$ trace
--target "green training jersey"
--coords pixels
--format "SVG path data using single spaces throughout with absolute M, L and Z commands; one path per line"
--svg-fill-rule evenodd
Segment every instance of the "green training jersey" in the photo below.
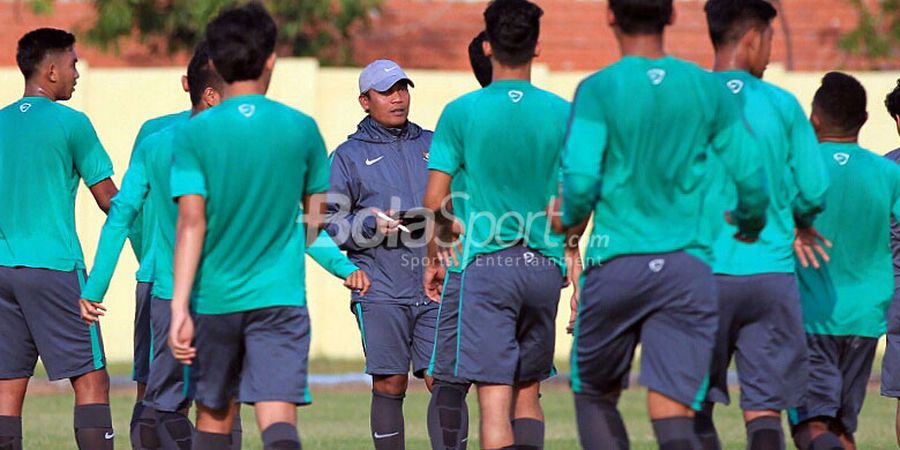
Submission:
M 763 226 L 768 196 L 762 164 L 756 153 L 757 142 L 744 122 L 738 102 L 715 76 L 692 64 L 670 56 L 655 60 L 630 56 L 587 78 L 577 90 L 566 143 L 563 173 L 562 221 L 567 225 L 575 225 L 594 213 L 594 226 L 587 245 L 586 259 L 587 265 L 596 265 L 622 255 L 685 251 L 706 261 L 711 259 L 711 244 L 708 233 L 704 233 L 702 205 L 708 191 L 709 149 L 721 156 L 739 193 L 733 215 L 747 235 L 755 235 Z
M 174 159 L 171 176 L 171 195 L 175 198 L 186 195 L 199 195 L 205 198 L 207 228 L 205 241 L 192 293 L 192 305 L 199 314 L 224 314 L 280 306 L 305 306 L 304 264 L 305 234 L 297 224 L 303 196 L 327 192 L 330 172 L 324 143 L 315 121 L 307 115 L 257 94 L 231 98 L 187 123 L 174 137 Z
M 707 209 L 716 231 L 713 271 L 718 274 L 735 275 L 748 275 L 766 273 L 793 273 L 795 269 L 793 245 L 796 216 L 802 222 L 808 224 L 823 207 L 828 180 L 826 169 L 819 155 L 818 143 L 814 131 L 801 106 L 793 95 L 744 71 L 728 71 L 714 73 L 743 105 L 743 112 L 759 143 L 757 157 L 763 164 L 769 189 L 769 204 L 766 214 L 766 225 L 756 243 L 749 244 L 733 239 L 738 227 L 726 223 L 722 213 L 736 203 L 737 195 L 735 186 L 722 168 L 711 170 L 712 185 Z M 712 156 L 712 163 L 721 166 L 719 159 Z
M 156 230 L 151 226 L 155 222 L 153 206 L 151 202 L 145 202 L 142 210 L 137 217 L 128 236 L 139 263 L 139 268 L 136 274 L 137 281 L 146 283 L 153 282 L 153 273 L 155 265 L 153 259 L 153 251 L 155 247 L 153 240 L 156 235 Z M 133 164 L 135 152 L 139 144 L 145 139 L 151 135 L 176 123 L 186 122 L 191 116 L 191 110 L 186 110 L 181 112 L 165 115 L 146 121 L 140 129 L 135 141 L 129 165 Z
M 557 191 L 557 174 L 570 104 L 561 98 L 521 80 L 498 80 L 483 89 L 467 94 L 446 106 L 438 123 L 429 153 L 429 169 L 444 172 L 453 177 L 453 188 L 465 188 L 465 199 L 454 199 L 454 208 L 464 225 L 462 269 L 478 255 L 494 252 L 522 243 L 556 261 L 563 267 L 564 240 L 562 236 L 551 231 L 545 211 L 550 199 Z
M 813 222 L 818 231 L 833 243 L 833 247 L 829 251 L 831 261 L 820 269 L 798 267 L 797 271 L 806 332 L 814 334 L 849 336 L 880 337 L 886 330 L 885 316 L 892 297 L 894 285 L 893 264 L 890 242 L 891 215 L 900 216 L 900 166 L 853 143 L 825 143 L 820 144 L 820 155 L 829 172 L 831 183 L 826 196 L 826 210 Z
M 14 267 L 19 266 L 67 271 L 85 267 L 83 255 L 75 224 L 75 199 L 80 178 L 90 187 L 112 176 L 112 164 L 87 116 L 82 113 L 43 97 L 25 97 L 0 110 L 0 197 L 4 202 L 0 219 L 0 266 Z

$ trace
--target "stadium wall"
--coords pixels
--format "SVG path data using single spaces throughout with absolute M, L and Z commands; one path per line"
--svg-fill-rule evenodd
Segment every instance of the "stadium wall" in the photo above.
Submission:
M 181 90 L 180 77 L 185 70 L 177 67 L 151 68 L 94 68 L 82 63 L 79 68 L 81 75 L 74 97 L 67 104 L 88 114 L 112 158 L 116 171 L 115 179 L 118 184 L 126 168 L 133 140 L 142 122 L 152 117 L 188 108 L 188 97 Z M 270 93 L 272 98 L 307 112 L 317 120 L 330 150 L 340 144 L 364 115 L 357 103 L 357 69 L 341 68 L 321 68 L 314 59 L 281 59 L 278 63 Z M 362 357 L 357 326 L 349 308 L 349 294 L 338 281 L 308 259 L 308 295 L 313 323 L 312 357 L 337 359 L 356 359 Z M 107 354 L 111 361 L 126 361 L 131 359 L 134 298 L 134 276 L 136 261 L 127 245 L 105 301 L 111 310 L 102 323 Z M 408 72 L 417 85 L 412 94 L 411 119 L 424 127 L 433 129 L 444 105 L 461 94 L 476 88 L 475 80 L 468 71 L 413 70 Z M 878 153 L 884 153 L 900 145 L 895 125 L 884 111 L 883 98 L 896 84 L 900 72 L 855 72 L 869 92 L 870 121 L 863 130 L 861 141 L 864 146 Z M 92 262 L 104 216 L 96 207 L 87 190 L 81 187 L 75 217 L 87 260 Z M 767 79 L 795 93 L 803 105 L 808 108 L 822 73 L 810 72 L 786 72 L 775 65 L 767 74 Z M 585 72 L 556 72 L 539 65 L 534 71 L 534 84 L 571 99 Z M 0 72 L 0 102 L 5 105 L 19 98 L 23 87 L 21 76 L 15 67 L 1 67 Z M 561 294 L 558 321 L 557 351 L 560 356 L 566 355 L 571 341 L 564 331 L 568 318 L 568 301 L 571 293 L 568 289 Z

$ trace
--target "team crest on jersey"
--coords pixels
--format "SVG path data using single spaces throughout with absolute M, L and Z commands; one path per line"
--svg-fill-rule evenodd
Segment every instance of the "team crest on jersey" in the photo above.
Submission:
M 660 258 L 661 259 L 655 259 L 650 261 L 648 265 L 651 271 L 655 272 L 656 273 L 660 272 L 663 268 L 665 263 L 665 260 Z
M 510 90 L 509 92 L 508 90 L 508 95 L 511 100 L 513 103 L 517 103 L 521 101 L 524 96 L 523 92 L 519 90 Z
M 834 160 L 839 164 L 837 165 L 843 166 L 847 164 L 849 162 L 850 156 L 848 153 L 840 152 L 839 153 L 835 153 L 833 156 Z
M 31 108 L 32 104 L 30 103 L 22 103 L 19 107 L 20 112 L 25 113 Z
M 666 76 L 666 70 L 656 68 L 648 70 L 647 75 L 651 83 L 655 86 L 657 86 L 661 84 Z
M 744 82 L 740 80 L 736 79 L 734 79 L 727 82 L 726 85 L 734 94 L 739 94 L 743 88 L 744 86 Z
M 251 104 L 242 104 L 238 106 L 238 108 L 239 112 L 244 116 L 248 118 L 250 118 L 255 112 L 255 105 Z

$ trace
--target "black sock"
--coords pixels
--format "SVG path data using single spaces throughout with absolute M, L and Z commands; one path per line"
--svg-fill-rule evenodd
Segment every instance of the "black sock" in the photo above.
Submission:
M 262 438 L 264 446 L 264 450 L 301 450 L 302 447 L 297 429 L 295 425 L 285 422 L 279 422 L 271 425 L 262 432 Z
M 240 409 L 235 416 L 233 423 L 231 434 L 231 445 L 230 450 L 241 450 L 242 446 L 242 422 L 240 414 Z
M 590 396 L 575 394 L 575 400 L 577 424 L 581 444 L 584 449 L 599 449 L 620 450 L 629 449 L 629 443 L 626 428 L 621 416 L 616 407 L 616 399 L 596 396 Z
M 543 450 L 544 438 L 544 422 L 540 420 L 529 418 L 521 418 L 512 420 L 515 443 L 516 447 L 522 450 Z
M 446 450 L 463 450 L 467 449 L 468 431 L 468 409 L 466 399 L 469 385 L 451 383 L 435 380 L 432 389 L 432 395 L 428 406 L 427 419 L 429 435 L 433 449 Z
M 764 416 L 752 420 L 746 424 L 747 438 L 747 450 L 785 450 L 784 436 L 781 424 L 781 418 L 773 416 Z
M 701 448 L 696 434 L 694 431 L 694 420 L 690 417 L 674 417 L 670 418 L 652 420 L 652 425 L 660 450 L 693 450 Z
M 0 416 L 0 450 L 22 450 L 22 419 L 18 416 Z
M 374 449 L 379 450 L 392 450 L 403 449 L 405 444 L 403 409 L 403 403 L 404 395 L 391 395 L 373 390 L 370 418 L 371 430 L 373 435 Z
M 74 406 L 74 426 L 77 445 L 80 450 L 101 450 L 105 449 L 112 450 L 114 442 L 114 431 L 112 427 L 112 422 L 110 408 L 108 404 L 90 404 L 84 405 Z
M 192 450 L 224 450 L 229 448 L 231 439 L 230 435 L 204 432 L 197 430 L 193 438 Z
M 133 450 L 155 450 L 160 448 L 160 441 L 156 429 L 156 411 L 152 408 L 146 406 L 139 402 L 134 407 L 130 425 L 130 439 Z
M 162 450 L 190 450 L 192 444 L 193 426 L 187 416 L 178 412 L 158 412 L 158 420 L 157 431 L 160 438 L 161 446 Z
M 812 440 L 810 445 L 809 450 L 842 450 L 845 448 L 836 434 L 828 432 Z
M 703 450 L 721 450 L 721 444 L 713 420 L 713 404 L 709 403 L 704 403 L 702 411 L 697 412 L 694 422 L 694 429 Z

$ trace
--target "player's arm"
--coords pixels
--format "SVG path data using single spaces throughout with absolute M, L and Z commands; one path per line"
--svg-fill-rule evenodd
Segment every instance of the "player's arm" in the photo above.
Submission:
M 827 170 L 819 153 L 818 141 L 812 126 L 796 99 L 791 98 L 792 118 L 789 133 L 789 165 L 797 193 L 792 205 L 797 228 L 806 228 L 811 227 L 816 215 L 825 209 L 825 198 L 829 183 Z
M 588 79 L 579 86 L 574 100 L 563 154 L 562 169 L 562 185 L 557 228 L 561 230 L 568 230 L 586 224 L 600 196 L 601 177 L 603 160 L 608 142 L 608 130 L 601 100 L 601 93 L 597 92 L 597 84 L 594 79 Z
M 344 285 L 350 289 L 360 291 L 360 295 L 364 296 L 368 290 L 371 284 L 367 275 L 346 257 L 327 233 L 323 230 L 313 244 L 306 248 L 306 253 L 319 265 L 334 276 L 344 280 Z
M 143 159 L 138 154 L 139 158 L 133 158 L 132 163 L 124 175 L 122 189 L 111 201 L 111 207 L 106 221 L 102 229 L 92 270 L 85 286 L 82 291 L 82 318 L 90 323 L 99 320 L 99 315 L 90 314 L 91 309 L 86 307 L 92 306 L 97 307 L 96 303 L 102 302 L 106 293 L 121 251 L 130 230 L 145 203 L 149 187 L 144 166 Z M 95 303 L 94 305 L 85 305 L 84 302 Z M 142 149 L 136 151 L 143 153 Z
M 303 222 L 306 230 L 306 247 L 311 246 L 325 226 L 327 205 L 327 192 L 329 188 L 329 163 L 325 144 L 317 125 L 311 118 L 306 118 L 302 124 L 306 130 L 304 134 L 311 146 L 307 149 L 305 163 L 307 168 L 306 177 L 304 181 L 304 194 L 302 198 L 303 208 L 305 215 Z
M 748 242 L 755 242 L 765 225 L 767 208 L 770 199 L 762 161 L 757 155 L 757 141 L 745 119 L 735 96 L 718 81 L 712 81 L 713 97 L 718 103 L 713 121 L 714 125 L 711 139 L 712 149 L 719 155 L 736 187 L 738 198 L 737 207 L 728 213 L 728 220 L 736 225 L 739 231 L 734 238 Z
M 81 113 L 74 113 L 68 132 L 68 142 L 73 158 L 75 169 L 88 187 L 98 206 L 105 213 L 109 212 L 111 200 L 117 193 L 117 189 L 111 178 L 113 171 L 112 163 L 108 155 L 100 142 L 95 130 L 87 116 Z
M 176 241 L 173 260 L 174 268 L 174 279 L 171 322 L 169 343 L 175 357 L 184 364 L 190 364 L 197 353 L 192 346 L 193 336 L 193 322 L 188 314 L 191 294 L 204 243 L 207 227 L 205 207 L 205 198 L 200 195 L 192 194 L 178 197 L 178 216 L 176 228 Z

